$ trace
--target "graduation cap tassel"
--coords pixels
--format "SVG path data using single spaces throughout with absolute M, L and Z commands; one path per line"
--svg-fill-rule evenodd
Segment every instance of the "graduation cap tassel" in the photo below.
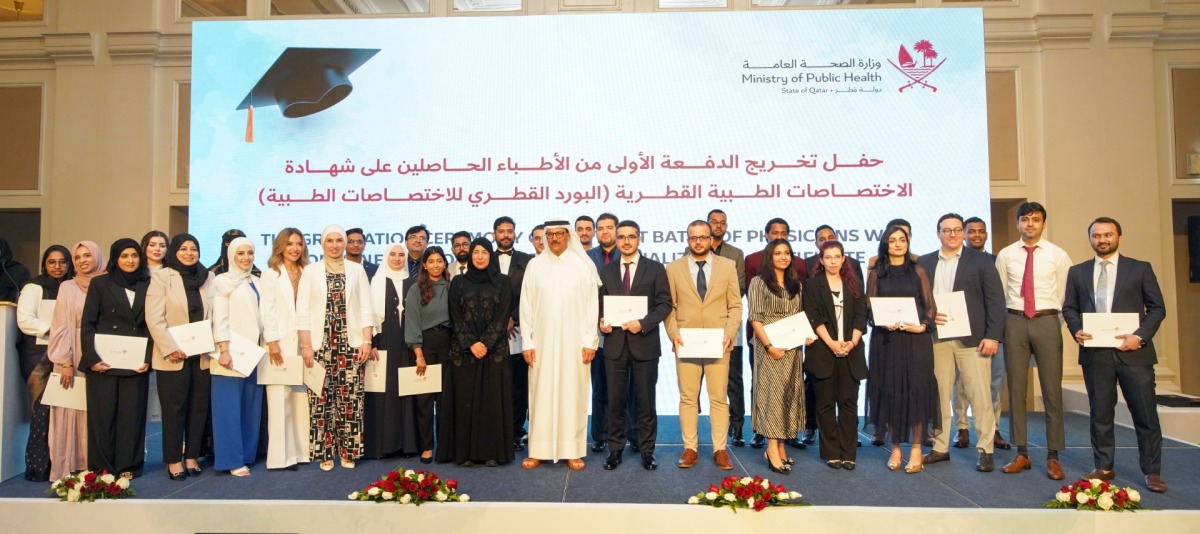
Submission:
M 253 134 L 253 107 L 251 104 L 248 108 L 247 123 L 246 122 L 245 143 L 251 143 L 254 141 Z

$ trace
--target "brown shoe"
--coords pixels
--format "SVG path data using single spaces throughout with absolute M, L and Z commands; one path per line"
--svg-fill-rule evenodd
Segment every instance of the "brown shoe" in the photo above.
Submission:
M 579 471 L 585 469 L 585 462 L 581 459 L 570 459 L 566 462 L 568 468 L 573 471 Z
M 714 452 L 713 459 L 716 466 L 723 470 L 732 470 L 733 466 L 726 450 L 719 450 Z
M 534 469 L 540 465 L 540 460 L 535 458 L 530 457 L 522 461 L 521 467 L 525 469 Z
M 1006 465 L 1001 469 L 1003 473 L 1012 474 L 1019 473 L 1025 470 L 1031 469 L 1031 462 L 1027 455 L 1021 454 L 1017 454 L 1011 462 Z
M 1051 458 L 1047 460 L 1047 474 L 1050 479 L 1055 480 L 1064 480 L 1064 474 L 1060 463 L 1057 458 Z
M 1083 480 L 1087 480 L 1098 479 L 1102 481 L 1112 481 L 1115 477 L 1115 471 L 1113 470 L 1096 469 L 1080 477 Z
M 685 449 L 681 456 L 677 462 L 677 466 L 681 468 L 691 468 L 698 460 L 698 454 L 696 450 L 692 449 Z
M 999 449 L 1006 450 L 1011 449 L 1011 444 L 1004 439 L 997 430 L 994 435 L 994 447 Z
M 965 448 L 969 447 L 969 431 L 966 429 L 958 429 L 956 435 L 956 436 L 952 443 L 953 447 L 958 448 Z
M 1160 493 L 1164 493 L 1167 491 L 1167 487 L 1160 475 L 1146 475 L 1145 478 L 1147 489 L 1153 492 Z

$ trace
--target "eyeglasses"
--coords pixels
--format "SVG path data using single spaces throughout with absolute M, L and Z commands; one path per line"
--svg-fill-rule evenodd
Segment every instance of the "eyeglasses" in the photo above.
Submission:
M 711 240 L 711 235 L 706 235 L 704 236 L 689 236 L 688 239 L 689 242 L 699 243 Z
M 961 235 L 964 233 L 963 228 L 945 228 L 941 230 L 942 234 L 950 236 Z
M 619 235 L 615 238 L 619 241 L 632 241 L 636 240 L 640 237 L 635 234 L 630 235 Z
M 426 243 L 428 238 L 415 235 L 410 235 L 405 240 L 420 243 Z
M 347 241 L 348 244 L 365 244 L 365 241 L 361 239 L 356 240 L 352 239 Z
M 549 231 L 544 234 L 547 239 L 559 239 L 567 237 L 570 233 L 567 231 Z

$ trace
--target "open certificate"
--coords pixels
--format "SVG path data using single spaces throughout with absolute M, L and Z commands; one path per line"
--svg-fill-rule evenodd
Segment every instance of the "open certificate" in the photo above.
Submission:
M 809 338 L 818 338 L 803 311 L 768 324 L 763 327 L 768 338 L 773 346 L 787 350 L 793 349 L 804 345 Z
M 122 369 L 137 370 L 146 364 L 146 350 L 148 339 L 144 337 L 96 334 L 94 341 L 95 349 L 102 360 L 113 369 Z
M 229 342 L 228 350 L 232 359 L 232 369 L 244 376 L 248 376 L 253 372 L 266 354 L 266 350 L 258 344 L 243 337 L 231 330 L 231 338 Z
M 75 376 L 72 389 L 65 389 L 61 384 L 62 374 L 53 371 L 50 376 L 41 401 L 43 405 L 86 411 L 87 407 L 86 398 L 86 377 L 79 375 Z
M 680 335 L 683 344 L 678 349 L 678 357 L 686 359 L 718 359 L 724 356 L 724 330 L 720 328 L 680 328 Z
M 213 338 L 211 320 L 206 320 L 170 327 L 168 331 L 181 351 L 187 356 L 212 353 L 215 349 L 215 344 Z
M 48 299 L 43 299 L 39 304 L 37 315 L 38 320 L 48 323 L 52 323 L 56 300 Z M 37 336 L 35 339 L 35 345 L 48 345 L 48 332 L 46 336 Z
M 1108 347 L 1115 348 L 1120 346 L 1123 341 L 1114 337 L 1119 335 L 1132 334 L 1139 328 L 1139 315 L 1135 313 L 1082 313 L 1083 324 L 1082 330 L 1091 335 L 1092 339 L 1085 342 L 1084 347 Z
M 403 367 L 398 369 L 398 396 L 404 396 L 442 392 L 442 364 L 434 364 L 426 367 L 424 376 L 417 375 L 415 366 L 411 367 Z
M 324 366 L 318 362 L 314 362 L 312 367 L 303 367 L 303 383 L 307 386 L 310 391 L 319 396 L 322 394 L 326 376 L 326 370 Z
M 870 302 L 875 326 L 888 326 L 898 323 L 911 323 L 915 324 L 920 322 L 917 312 L 915 298 L 911 297 L 871 297 Z
M 937 325 L 937 337 L 942 340 L 966 337 L 970 336 L 971 332 L 965 294 L 962 290 L 953 292 L 934 295 L 938 313 L 946 315 L 946 325 Z
M 301 356 L 295 355 L 282 354 L 283 363 L 277 366 L 271 362 L 269 357 L 262 359 L 257 366 L 257 384 L 262 385 L 284 385 L 295 386 L 303 384 L 303 360 Z
M 386 379 L 387 361 L 388 355 L 386 350 L 378 350 L 379 359 L 375 360 L 368 359 L 366 362 L 364 388 L 366 393 L 381 393 L 386 391 Z
M 647 314 L 648 297 L 642 296 L 615 296 L 607 295 L 603 297 L 604 313 L 604 319 L 607 324 L 617 328 L 630 321 L 643 319 Z

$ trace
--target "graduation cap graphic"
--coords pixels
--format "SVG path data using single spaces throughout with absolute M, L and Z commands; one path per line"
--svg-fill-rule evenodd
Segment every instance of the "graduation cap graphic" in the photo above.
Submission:
M 330 108 L 345 99 L 354 90 L 348 76 L 378 53 L 381 49 L 313 48 L 288 47 L 277 59 L 250 91 L 236 109 L 248 109 L 246 142 L 253 142 L 253 105 L 266 106 L 278 105 L 285 118 L 298 118 L 314 114 Z

